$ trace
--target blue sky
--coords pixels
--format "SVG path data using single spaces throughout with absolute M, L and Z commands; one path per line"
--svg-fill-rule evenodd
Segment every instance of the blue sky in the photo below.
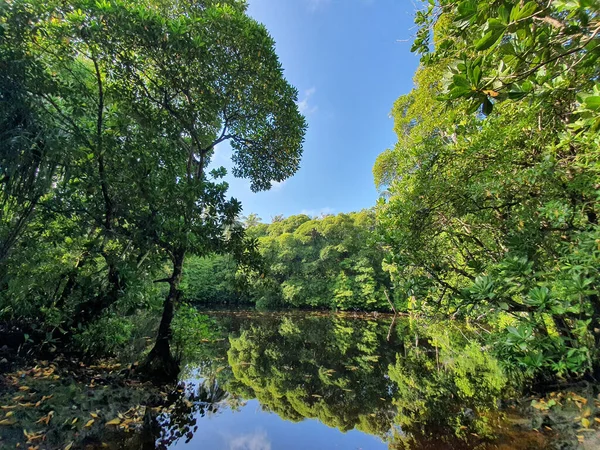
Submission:
M 256 213 L 267 223 L 276 215 L 336 213 L 355 211 L 373 206 L 378 196 L 373 182 L 372 167 L 377 155 L 394 144 L 393 124 L 389 116 L 394 100 L 412 88 L 412 78 L 418 64 L 418 58 L 409 51 L 415 30 L 412 21 L 418 0 L 278 0 L 249 0 L 249 14 L 267 27 L 276 42 L 276 49 L 285 71 L 285 77 L 299 89 L 299 107 L 307 118 L 308 126 L 301 167 L 295 176 L 265 192 L 251 193 L 248 180 L 229 178 L 230 194 L 242 202 L 244 215 Z M 213 164 L 228 166 L 230 150 L 222 144 L 217 150 Z

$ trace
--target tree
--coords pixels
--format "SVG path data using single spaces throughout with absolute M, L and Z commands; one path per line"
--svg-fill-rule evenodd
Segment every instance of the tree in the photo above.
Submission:
M 396 102 L 393 113 L 399 144 L 379 157 L 374 170 L 377 185 L 387 188 L 391 196 L 379 200 L 378 211 L 380 238 L 389 251 L 386 264 L 404 298 L 414 299 L 413 308 L 423 312 L 443 311 L 454 316 L 464 314 L 485 315 L 492 324 L 499 318 L 510 321 L 511 327 L 498 330 L 496 351 L 531 375 L 579 376 L 592 371 L 600 336 L 600 303 L 597 296 L 597 251 L 590 252 L 590 242 L 598 237 L 598 153 L 597 112 L 594 106 L 597 75 L 597 6 L 592 2 L 516 2 L 443 1 L 418 14 L 416 20 L 421 27 L 414 48 L 424 54 L 413 91 Z
M 180 295 L 179 285 L 185 256 L 191 252 L 201 256 L 228 252 L 247 263 L 255 248 L 235 219 L 242 210 L 238 201 L 226 197 L 225 169 L 205 170 L 217 144 L 229 140 L 233 148 L 234 175 L 250 179 L 253 191 L 269 189 L 272 181 L 281 181 L 295 173 L 299 165 L 306 124 L 296 105 L 297 91 L 283 78 L 282 69 L 274 50 L 274 43 L 265 28 L 245 14 L 245 2 L 233 0 L 223 2 L 113 1 L 38 2 L 22 0 L 3 6 L 3 32 L 8 37 L 1 49 L 7 56 L 7 72 L 2 74 L 2 120 L 16 122 L 8 132 L 23 135 L 35 133 L 35 121 L 29 121 L 27 130 L 14 118 L 20 113 L 6 100 L 11 83 L 20 83 L 14 95 L 24 94 L 23 109 L 29 107 L 48 129 L 61 136 L 59 158 L 30 160 L 41 151 L 17 148 L 18 140 L 7 137 L 15 145 L 14 156 L 2 154 L 3 202 L 15 202 L 15 191 L 7 182 L 31 185 L 28 202 L 7 224 L 26 222 L 42 194 L 51 190 L 43 205 L 60 224 L 74 220 L 83 246 L 71 269 L 57 272 L 58 288 L 51 307 L 74 310 L 70 322 L 75 328 L 96 319 L 127 296 L 149 257 L 160 264 L 167 257 L 172 266 L 169 276 L 160 280 L 169 284 L 157 340 L 146 367 L 159 376 L 170 379 L 179 371 L 169 346 L 174 308 Z M 80 286 L 82 270 L 97 264 L 103 258 L 106 288 L 72 305 L 70 299 Z M 18 60 L 20 54 L 29 55 L 25 66 Z M 9 235 L 2 244 L 13 245 L 14 238 Z M 11 50 L 10 42 L 20 43 L 16 50 Z M 19 171 L 22 182 L 11 176 Z M 61 161 L 60 171 L 51 170 Z
M 147 232 L 144 237 L 166 251 L 172 263 L 172 274 L 167 280 L 169 287 L 156 344 L 149 356 L 146 367 L 168 378 L 178 371 L 169 348 L 174 307 L 180 295 L 179 287 L 185 255 L 190 252 L 200 255 L 232 252 L 240 256 L 244 252 L 243 231 L 235 221 L 241 210 L 239 202 L 225 199 L 227 184 L 218 180 L 226 174 L 223 168 L 206 173 L 206 167 L 217 144 L 229 139 L 233 148 L 234 175 L 249 178 L 254 191 L 271 188 L 271 181 L 281 181 L 293 174 L 298 167 L 304 132 L 306 125 L 295 104 L 298 92 L 283 79 L 281 67 L 274 52 L 274 43 L 264 28 L 246 15 L 244 3 L 230 2 L 205 7 L 183 6 L 185 14 L 168 16 L 134 6 L 106 5 L 96 12 L 99 24 L 97 37 L 100 41 L 107 31 L 115 38 L 107 45 L 117 73 L 122 77 L 125 95 L 132 110 L 155 143 L 152 151 L 139 155 L 138 166 L 145 178 L 135 181 L 132 197 L 144 206 L 139 210 L 130 210 L 127 219 Z

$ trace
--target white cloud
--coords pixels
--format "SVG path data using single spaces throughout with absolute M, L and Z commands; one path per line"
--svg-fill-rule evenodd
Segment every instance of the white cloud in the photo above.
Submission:
M 282 189 L 287 180 L 284 180 L 280 182 L 276 181 L 272 181 L 271 183 L 272 187 L 271 186 L 271 191 L 277 191 Z
M 331 0 L 307 0 L 308 7 L 309 11 L 314 12 L 320 9 L 321 9 L 330 3 L 331 3 Z
M 263 431 L 257 431 L 256 432 L 235 437 L 229 439 L 229 450 L 271 450 L 271 444 L 266 433 Z
M 333 209 L 329 207 L 324 207 L 317 210 L 312 209 L 310 210 L 304 209 L 299 213 L 302 214 L 307 215 L 313 217 L 319 217 L 325 215 L 334 214 L 334 209 Z
M 309 115 L 317 111 L 318 107 L 309 103 L 310 99 L 316 91 L 316 87 L 312 87 L 304 92 L 304 95 L 302 99 L 297 102 L 300 113 L 305 115 Z

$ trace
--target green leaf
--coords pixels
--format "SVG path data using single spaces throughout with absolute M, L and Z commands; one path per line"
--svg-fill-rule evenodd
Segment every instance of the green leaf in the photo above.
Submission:
M 600 110 L 600 96 L 588 96 L 584 99 L 584 103 L 586 107 L 586 108 L 596 111 Z
M 507 27 L 500 20 L 496 19 L 489 19 L 487 25 L 487 31 L 482 38 L 475 42 L 475 46 L 476 50 L 481 51 L 487 50 L 498 42 L 503 36 L 505 32 Z
M 470 90 L 471 88 L 471 84 L 464 75 L 454 75 L 453 77 L 453 81 L 454 85 L 458 87 L 462 87 Z
M 498 10 L 498 14 L 500 19 L 506 25 L 508 25 L 510 18 L 510 9 L 511 8 L 507 9 L 506 5 L 501 5 Z

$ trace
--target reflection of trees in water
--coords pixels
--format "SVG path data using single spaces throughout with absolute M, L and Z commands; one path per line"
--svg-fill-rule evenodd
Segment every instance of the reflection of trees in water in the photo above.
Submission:
M 393 413 L 390 409 L 394 385 L 382 375 L 394 360 L 393 352 L 385 351 L 387 331 L 386 324 L 374 321 L 333 318 L 309 318 L 294 320 L 284 318 L 276 324 L 270 325 L 259 322 L 253 323 L 236 338 L 231 338 L 228 357 L 235 379 L 227 384 L 228 389 L 246 398 L 257 398 L 265 409 L 275 412 L 286 420 L 299 421 L 305 418 L 316 418 L 325 424 L 345 431 L 356 428 L 382 437 L 390 428 Z
M 452 324 L 444 323 L 422 327 L 412 326 L 416 338 L 405 342 L 404 354 L 398 355 L 395 363 L 389 367 L 388 375 L 397 387 L 393 402 L 397 410 L 395 422 L 398 426 L 390 447 L 400 449 L 413 449 L 472 448 L 493 435 L 498 425 L 498 415 L 495 411 L 500 394 L 506 383 L 505 377 L 496 360 L 486 353 L 479 342 L 468 338 L 464 331 Z
M 275 412 L 286 420 L 299 421 L 305 418 L 315 418 L 327 425 L 346 431 L 354 428 L 393 441 L 398 448 L 432 448 L 441 443 L 459 446 L 461 439 L 465 446 L 472 432 L 484 437 L 491 434 L 489 411 L 495 408 L 497 398 L 505 382 L 503 374 L 494 359 L 482 352 L 480 345 L 467 337 L 468 332 L 450 324 L 424 325 L 414 321 L 400 320 L 390 336 L 388 320 L 372 321 L 335 318 L 309 318 L 294 320 L 284 318 L 275 325 L 256 321 L 242 331 L 238 337 L 230 338 L 228 357 L 235 379 L 227 381 L 227 389 L 245 398 L 257 398 L 266 410 Z
M 161 432 L 156 442 L 156 449 L 166 449 L 172 444 L 184 437 L 186 443 L 190 442 L 197 430 L 197 419 L 207 415 L 216 414 L 227 402 L 229 395 L 219 384 L 216 378 L 204 379 L 200 384 L 182 385 L 172 396 L 168 413 L 162 414 L 156 419 Z
M 485 353 L 467 330 L 452 324 L 426 324 L 408 319 L 398 320 L 390 333 L 390 319 L 370 320 L 335 317 L 287 316 L 269 315 L 240 321 L 227 318 L 219 323 L 222 329 L 231 329 L 229 340 L 203 344 L 197 364 L 205 378 L 202 383 L 184 390 L 174 399 L 171 413 L 160 417 L 161 432 L 157 447 L 164 448 L 182 437 L 189 441 L 196 430 L 196 418 L 217 413 L 224 405 L 235 410 L 243 399 L 258 399 L 265 410 L 275 412 L 285 420 L 294 421 L 313 418 L 344 432 L 355 429 L 380 437 L 390 443 L 390 448 L 409 449 L 471 448 L 482 440 L 470 433 L 475 433 L 484 438 L 491 435 L 496 415 L 491 414 L 505 381 L 496 361 Z

